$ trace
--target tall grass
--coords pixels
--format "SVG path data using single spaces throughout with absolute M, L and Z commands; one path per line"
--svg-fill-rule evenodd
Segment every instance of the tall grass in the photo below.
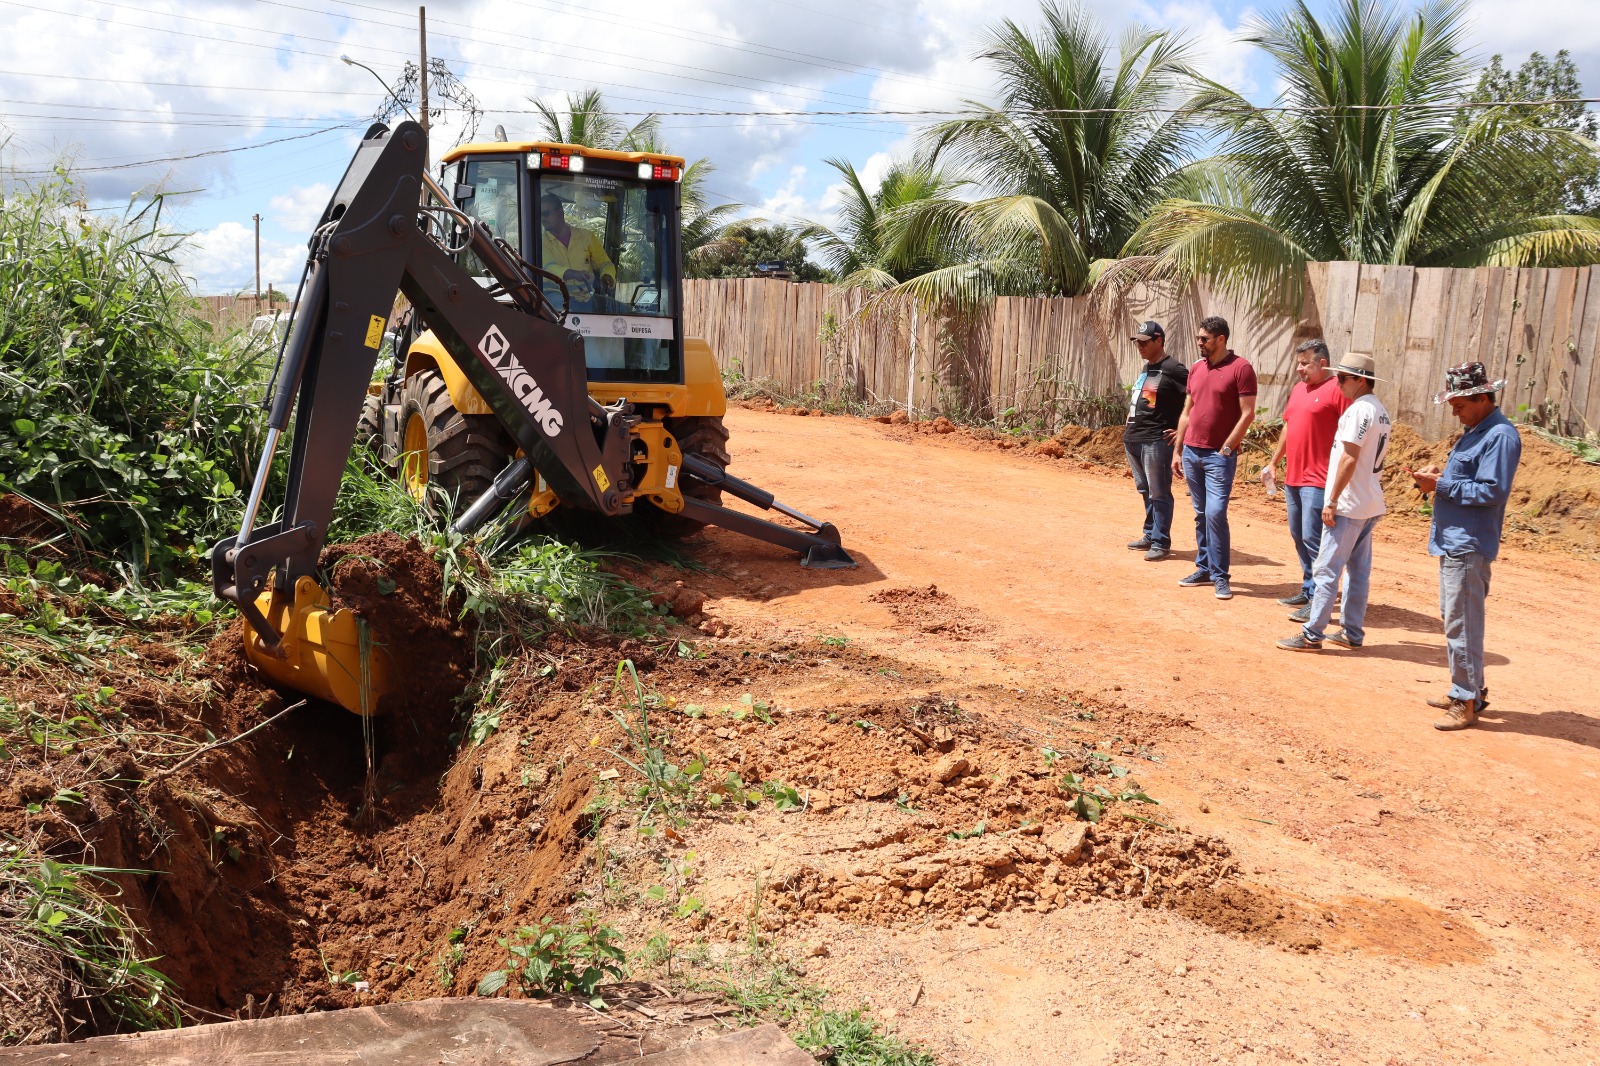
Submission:
M 242 335 L 222 341 L 193 314 L 193 300 L 171 260 L 181 239 L 162 228 L 160 197 L 111 221 L 91 214 L 68 179 L 0 195 L 0 491 L 17 492 L 37 504 L 79 548 L 122 560 L 139 571 L 171 572 L 196 565 L 212 537 L 238 516 L 238 491 L 258 453 L 261 392 L 273 355 L 266 340 Z
M 108 897 L 115 888 L 108 876 L 122 871 L 53 861 L 14 842 L 0 846 L 0 945 L 8 956 L 40 959 L 55 972 L 64 1000 L 106 1009 L 123 1025 L 137 1029 L 166 1028 L 182 1024 L 182 1013 L 171 982 L 140 952 L 136 932 L 125 914 Z

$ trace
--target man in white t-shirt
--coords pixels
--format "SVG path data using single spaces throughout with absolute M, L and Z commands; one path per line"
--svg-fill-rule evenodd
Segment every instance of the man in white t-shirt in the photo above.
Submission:
M 1374 394 L 1374 359 L 1369 355 L 1348 352 L 1334 369 L 1340 388 L 1350 405 L 1339 420 L 1329 461 L 1322 520 L 1326 529 L 1313 567 L 1314 590 L 1308 620 L 1298 634 L 1277 642 L 1279 648 L 1294 651 L 1321 651 L 1330 618 L 1336 587 L 1343 572 L 1344 586 L 1340 631 L 1326 636 L 1327 641 L 1351 650 L 1361 648 L 1365 635 L 1363 623 L 1368 603 L 1372 557 L 1371 532 L 1386 510 L 1380 475 L 1392 428 L 1389 413 Z

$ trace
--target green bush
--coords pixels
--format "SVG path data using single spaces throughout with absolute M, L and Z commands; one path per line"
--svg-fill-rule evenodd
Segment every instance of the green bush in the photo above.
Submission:
M 0 488 L 22 494 L 56 519 L 79 548 L 126 560 L 138 570 L 173 571 L 197 563 L 213 538 L 237 519 L 239 490 L 257 461 L 261 414 L 258 405 L 273 353 L 265 339 L 234 338 L 220 343 L 209 325 L 193 316 L 193 300 L 170 258 L 180 239 L 160 227 L 160 198 L 113 221 L 92 216 L 66 177 L 53 183 L 0 195 Z

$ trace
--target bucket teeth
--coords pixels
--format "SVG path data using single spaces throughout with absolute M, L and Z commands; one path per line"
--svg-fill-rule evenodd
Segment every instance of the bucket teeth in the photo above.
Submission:
M 397 672 L 389 653 L 372 639 L 366 620 L 351 610 L 332 610 L 327 592 L 313 578 L 306 576 L 297 579 L 292 598 L 281 591 L 266 591 L 257 598 L 256 605 L 282 638 L 277 648 L 268 647 L 253 631 L 246 630 L 246 655 L 250 662 L 276 683 L 340 705 L 360 716 L 383 712 L 385 700 L 396 688 Z

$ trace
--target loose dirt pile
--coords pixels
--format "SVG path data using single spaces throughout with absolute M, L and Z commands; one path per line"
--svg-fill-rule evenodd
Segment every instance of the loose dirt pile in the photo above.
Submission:
M 965 610 L 951 597 L 931 584 L 923 588 L 891 588 L 868 596 L 869 601 L 883 605 L 896 619 L 898 626 L 929 634 L 939 634 L 960 640 L 968 640 L 983 634 L 986 627 Z

